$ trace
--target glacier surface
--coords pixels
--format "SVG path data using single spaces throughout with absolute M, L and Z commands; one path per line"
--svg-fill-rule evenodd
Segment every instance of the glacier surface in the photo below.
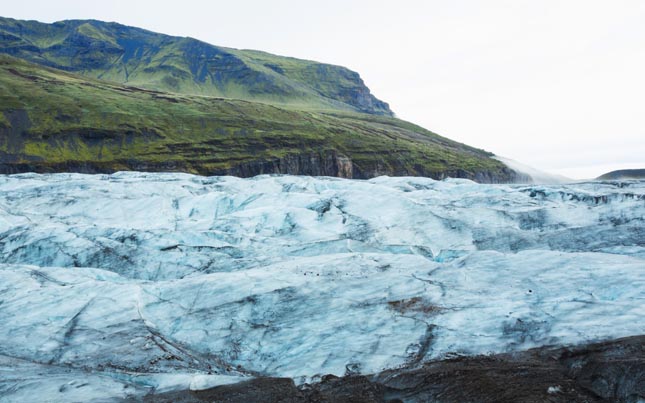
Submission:
M 0 176 L 0 396 L 7 401 L 22 401 L 49 395 L 50 401 L 135 397 L 153 390 L 202 389 L 259 376 L 287 376 L 304 383 L 328 374 L 369 373 L 446 357 L 513 351 L 546 345 L 567 345 L 645 333 L 645 182 L 594 182 L 553 186 L 481 185 L 467 180 L 381 177 L 366 181 L 288 176 L 261 176 L 250 179 L 128 172 L 110 175 L 28 174 Z

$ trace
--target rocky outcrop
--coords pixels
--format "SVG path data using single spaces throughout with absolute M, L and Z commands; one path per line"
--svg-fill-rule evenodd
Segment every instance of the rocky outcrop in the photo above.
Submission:
M 321 176 L 328 176 L 346 178 L 354 178 L 354 173 L 352 161 L 347 157 L 335 151 L 327 151 L 323 152 L 289 155 L 271 160 L 265 160 L 246 162 L 230 168 L 215 173 L 218 174 L 224 174 L 242 177 L 251 177 L 263 174 L 281 174 L 298 175 Z
M 361 112 L 391 116 L 394 115 L 390 109 L 389 104 L 376 98 L 370 91 L 358 73 L 343 67 L 324 64 L 316 64 L 305 67 L 305 75 L 314 78 L 306 82 L 300 80 L 303 84 L 307 84 L 313 87 L 323 95 L 343 102 L 351 105 Z M 338 82 L 338 84 L 333 86 L 328 85 L 332 82 Z
M 246 382 L 198 391 L 186 391 L 147 396 L 143 401 L 166 402 L 274 402 L 293 403 L 316 402 L 361 402 L 365 403 L 432 402 L 444 403 L 481 402 L 511 403 L 520 402 L 594 402 L 635 403 L 645 401 L 645 335 L 571 348 L 539 348 L 520 353 L 461 358 L 431 362 L 419 367 L 395 369 L 369 376 L 323 377 L 319 383 L 297 386 L 288 378 L 259 378 Z
M 451 177 L 469 179 L 481 183 L 523 183 L 530 182 L 530 177 L 516 172 L 507 167 L 497 171 L 478 171 L 472 172 L 461 169 L 438 171 L 430 171 L 420 166 L 409 166 L 400 161 L 375 158 L 368 162 L 356 163 L 350 158 L 333 150 L 315 153 L 293 154 L 271 160 L 265 160 L 246 162 L 225 170 L 203 174 L 232 175 L 242 177 L 250 177 L 262 174 L 281 174 L 319 176 L 329 176 L 353 179 L 368 179 L 380 176 L 423 176 L 439 180 Z

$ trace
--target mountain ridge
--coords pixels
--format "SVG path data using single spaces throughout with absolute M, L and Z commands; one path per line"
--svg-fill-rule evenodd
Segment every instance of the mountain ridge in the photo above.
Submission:
M 117 23 L 94 20 L 66 20 L 48 24 L 35 21 L 23 21 L 0 17 L 0 52 L 44 65 L 94 78 L 168 92 L 225 97 L 310 108 L 347 110 L 389 116 L 394 116 L 387 104 L 373 96 L 362 80 L 359 74 L 344 67 L 289 57 L 273 55 L 262 51 L 236 49 L 212 45 L 194 38 L 171 36 Z
M 440 179 L 448 176 L 472 179 L 481 182 L 513 182 L 522 176 L 502 163 L 491 158 L 492 154 L 442 137 L 413 124 L 390 117 L 343 111 L 301 111 L 250 101 L 167 93 L 105 82 L 42 66 L 2 54 L 0 61 L 0 173 L 48 172 L 109 173 L 124 170 L 155 171 L 177 171 L 207 175 L 233 175 L 245 177 L 271 173 L 358 178 L 368 178 L 381 175 L 402 176 L 426 176 Z
M 641 179 L 645 179 L 645 168 L 641 169 L 623 169 L 611 171 L 599 176 L 597 179 L 600 180 L 620 180 Z
M 529 182 L 531 178 L 492 158 L 493 154 L 440 136 L 421 127 L 395 118 L 387 103 L 375 98 L 357 73 L 343 67 L 255 51 L 220 47 L 190 38 L 175 37 L 111 22 L 92 20 L 68 20 L 49 24 L 0 17 L 0 173 L 41 172 L 111 173 L 124 170 L 185 172 L 203 175 L 232 175 L 247 177 L 262 174 L 285 174 L 341 177 L 363 179 L 383 175 L 397 176 L 458 177 L 486 183 Z

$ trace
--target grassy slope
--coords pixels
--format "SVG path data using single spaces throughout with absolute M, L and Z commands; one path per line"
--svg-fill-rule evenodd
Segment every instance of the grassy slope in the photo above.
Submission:
M 0 17 L 0 53 L 5 53 L 37 63 L 70 71 L 89 77 L 169 92 L 225 97 L 294 106 L 302 109 L 363 111 L 370 113 L 390 115 L 389 107 L 371 95 L 357 73 L 342 67 L 273 55 L 262 52 L 230 49 L 214 46 L 189 38 L 172 37 L 114 23 L 76 20 L 45 24 L 34 21 L 22 21 Z
M 301 111 L 246 101 L 164 93 L 113 84 L 47 68 L 8 56 L 0 56 L 0 162 L 12 164 L 31 163 L 43 170 L 52 165 L 85 162 L 100 166 L 106 171 L 136 168 L 141 162 L 152 167 L 177 162 L 177 169 L 202 174 L 220 173 L 244 163 L 270 160 L 290 155 L 322 152 L 332 150 L 349 157 L 360 171 L 435 176 L 460 170 L 467 173 L 484 172 L 503 175 L 508 172 L 501 163 L 490 158 L 488 153 L 451 141 L 412 124 L 393 118 L 346 112 L 329 112 Z

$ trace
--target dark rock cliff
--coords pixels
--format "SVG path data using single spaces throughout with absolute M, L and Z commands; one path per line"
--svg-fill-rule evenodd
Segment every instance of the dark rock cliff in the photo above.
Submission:
M 150 172 L 190 172 L 204 176 L 227 175 L 242 177 L 251 177 L 264 174 L 279 174 L 317 176 L 327 176 L 354 179 L 367 179 L 379 176 L 424 176 L 439 180 L 451 177 L 469 179 L 479 183 L 523 183 L 530 182 L 530 177 L 507 168 L 495 171 L 480 171 L 472 172 L 461 169 L 450 171 L 428 171 L 420 167 L 414 171 L 403 165 L 393 165 L 375 161 L 358 165 L 349 158 L 334 151 L 326 151 L 315 153 L 295 154 L 268 160 L 258 160 L 240 163 L 230 168 L 215 170 L 209 170 L 197 165 L 182 161 L 148 162 L 134 159 L 105 162 L 99 161 L 71 161 L 56 163 L 39 161 L 23 162 L 0 162 L 0 174 L 12 174 L 29 172 L 44 173 L 71 172 L 91 174 L 112 173 L 123 170 Z M 0 154 L 0 161 L 4 160 Z
M 462 169 L 448 170 L 437 172 L 427 170 L 420 166 L 411 168 L 401 163 L 375 160 L 358 164 L 354 162 L 348 157 L 333 151 L 327 152 L 289 155 L 284 157 L 266 161 L 255 161 L 241 164 L 229 169 L 213 173 L 246 177 L 250 177 L 262 174 L 283 174 L 321 176 L 331 176 L 354 179 L 367 179 L 379 176 L 424 176 L 439 180 L 450 177 L 469 179 L 481 183 L 514 183 L 530 181 L 530 177 L 507 168 L 496 171 L 482 171 L 470 172 Z

